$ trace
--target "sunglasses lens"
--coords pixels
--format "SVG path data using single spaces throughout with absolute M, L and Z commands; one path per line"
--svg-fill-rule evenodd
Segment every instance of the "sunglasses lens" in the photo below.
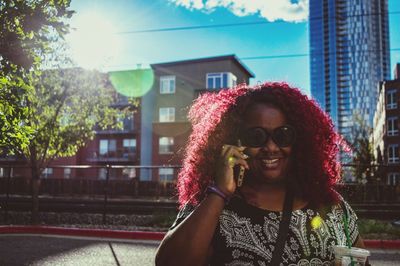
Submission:
M 268 137 L 267 133 L 261 128 L 252 128 L 250 129 L 249 129 L 245 132 L 244 133 L 242 137 L 242 141 L 244 146 L 253 147 L 260 147 L 264 144 Z
M 274 130 L 273 135 L 273 139 L 276 144 L 281 147 L 287 147 L 293 144 L 295 139 L 295 131 L 292 127 L 284 126 L 282 127 L 280 127 Z
M 259 127 L 251 128 L 244 131 L 241 135 L 241 140 L 243 145 L 249 147 L 261 147 L 266 144 L 270 135 L 267 131 Z M 291 146 L 295 142 L 296 136 L 294 128 L 290 126 L 283 126 L 273 130 L 272 135 L 272 140 L 280 147 L 286 147 Z

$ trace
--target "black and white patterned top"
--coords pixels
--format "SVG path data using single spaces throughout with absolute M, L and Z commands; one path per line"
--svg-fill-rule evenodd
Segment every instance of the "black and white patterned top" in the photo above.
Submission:
M 264 210 L 249 204 L 240 197 L 233 197 L 230 202 L 226 205 L 219 218 L 219 222 L 213 240 L 213 254 L 210 260 L 210 265 L 269 265 L 279 229 L 282 212 Z M 330 207 L 322 211 L 312 209 L 307 206 L 299 210 L 293 211 L 289 227 L 289 231 L 283 252 L 281 265 L 331 265 L 334 259 L 332 248 L 336 244 L 347 245 L 343 217 L 347 215 L 349 234 L 353 246 L 358 239 L 357 216 L 347 202 L 341 199 L 341 203 Z M 171 228 L 175 227 L 193 211 L 194 206 L 185 206 L 179 213 L 175 222 Z

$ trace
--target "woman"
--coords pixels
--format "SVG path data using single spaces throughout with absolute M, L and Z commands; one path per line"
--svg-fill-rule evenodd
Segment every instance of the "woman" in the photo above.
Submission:
M 187 146 L 183 167 L 178 178 L 179 199 L 181 210 L 176 221 L 160 245 L 156 258 L 157 265 L 277 265 L 281 262 L 285 265 L 330 265 L 333 260 L 332 246 L 338 244 L 346 245 L 348 241 L 354 246 L 363 247 L 356 223 L 357 218 L 351 207 L 334 191 L 334 184 L 339 180 L 340 166 L 337 157 L 341 140 L 328 116 L 311 100 L 297 89 L 283 83 L 267 83 L 251 88 L 244 86 L 199 96 L 188 114 L 194 127 Z M 244 169 L 243 185 L 238 177 Z

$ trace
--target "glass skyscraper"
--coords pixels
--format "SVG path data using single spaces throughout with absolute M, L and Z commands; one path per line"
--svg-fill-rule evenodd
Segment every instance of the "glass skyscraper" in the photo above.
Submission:
M 309 5 L 310 14 L 309 18 L 311 91 L 313 97 L 318 101 L 322 108 L 330 114 L 339 132 L 350 140 L 354 129 L 353 120 L 354 116 L 358 115 L 372 127 L 373 115 L 376 105 L 379 81 L 390 79 L 389 31 L 388 26 L 388 0 L 310 0 Z

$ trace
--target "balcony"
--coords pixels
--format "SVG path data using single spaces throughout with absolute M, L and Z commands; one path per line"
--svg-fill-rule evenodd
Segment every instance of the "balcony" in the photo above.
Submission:
M 95 128 L 96 134 L 101 135 L 115 134 L 119 134 L 136 133 L 136 129 L 134 128 L 133 121 L 130 121 L 130 123 L 123 121 L 123 128 L 119 129 L 100 129 L 100 127 L 96 126 Z
M 101 162 L 105 163 L 112 162 L 135 162 L 137 159 L 136 149 L 118 149 L 120 150 L 113 151 L 109 151 L 101 154 L 99 150 L 93 150 L 88 152 L 87 161 L 90 162 Z

